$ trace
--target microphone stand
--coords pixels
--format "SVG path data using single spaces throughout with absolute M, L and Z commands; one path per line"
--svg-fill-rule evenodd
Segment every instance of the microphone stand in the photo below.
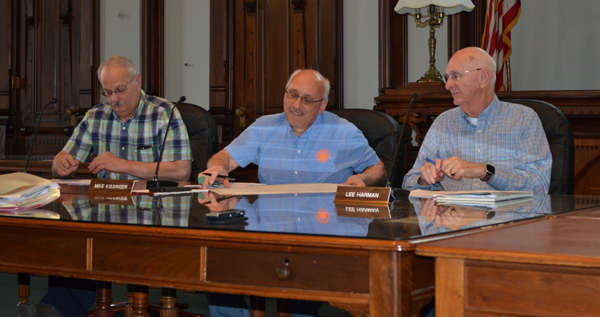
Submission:
M 26 164 L 24 169 L 24 173 L 27 173 L 27 170 L 28 166 L 32 153 L 35 143 L 42 117 L 43 117 L 43 113 L 46 108 L 47 107 L 52 104 L 54 104 L 58 101 L 57 98 L 53 98 L 52 100 L 43 107 L 40 114 L 40 118 L 38 120 L 36 128 L 34 134 L 32 144 L 29 151 L 27 158 Z
M 177 185 L 178 187 L 178 182 L 174 181 L 158 181 L 158 173 L 159 165 L 162 159 L 162 155 L 164 151 L 164 147 L 167 139 L 173 113 L 177 106 L 186 100 L 186 96 L 182 96 L 179 100 L 174 106 L 170 114 L 167 126 L 165 130 L 165 136 L 162 145 L 154 175 L 152 181 L 147 181 L 147 187 L 151 192 L 162 191 L 176 191 Z M 188 188 L 183 188 L 180 190 L 187 189 Z
M 396 149 L 393 159 L 391 167 L 389 172 L 388 177 L 386 184 L 386 188 L 390 188 L 392 184 L 391 183 L 392 175 L 394 171 L 397 159 L 398 159 L 398 155 L 401 145 L 403 139 L 403 135 L 408 118 L 410 109 L 413 104 L 418 98 L 418 93 L 414 93 L 410 102 L 409 103 L 406 113 L 404 121 L 400 131 L 400 135 Z M 393 194 L 393 187 L 392 189 L 392 196 L 395 200 L 395 198 Z

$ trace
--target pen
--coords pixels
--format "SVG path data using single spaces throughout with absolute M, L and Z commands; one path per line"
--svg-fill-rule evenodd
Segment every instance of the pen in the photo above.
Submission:
M 436 163 L 436 162 L 429 158 L 425 158 L 427 161 L 435 165 Z M 444 191 L 444 188 L 442 184 L 440 183 L 436 183 L 439 184 L 439 188 L 443 191 Z M 426 229 L 432 226 L 435 222 L 435 219 L 434 222 L 433 222 L 426 227 Z
M 436 220 L 435 218 L 431 223 L 426 226 L 426 229 L 428 229 L 435 224 Z
M 218 175 L 217 177 L 226 179 L 227 180 L 235 180 L 235 177 L 231 177 L 224 175 Z M 203 175 L 212 176 L 212 174 L 210 173 L 202 173 Z

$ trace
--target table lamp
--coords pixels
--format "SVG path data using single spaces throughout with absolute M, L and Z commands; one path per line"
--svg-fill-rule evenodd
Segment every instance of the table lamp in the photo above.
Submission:
M 399 14 L 411 14 L 413 11 L 417 27 L 430 27 L 430 36 L 428 41 L 430 61 L 430 66 L 428 72 L 416 82 L 441 82 L 443 78 L 435 66 L 435 50 L 436 46 L 435 31 L 435 27 L 443 25 L 443 19 L 445 15 L 450 15 L 465 11 L 469 12 L 473 10 L 475 6 L 470 0 L 399 0 L 394 10 Z M 420 10 L 427 7 L 427 12 L 429 19 L 424 22 L 421 21 L 422 16 Z

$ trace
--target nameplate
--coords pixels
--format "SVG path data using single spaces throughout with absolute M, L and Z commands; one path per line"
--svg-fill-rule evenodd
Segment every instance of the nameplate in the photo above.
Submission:
M 94 195 L 90 196 L 90 202 L 93 204 L 116 205 L 130 205 L 130 206 L 134 205 L 134 203 L 131 195 Z
M 91 182 L 87 192 L 88 195 L 98 194 L 109 195 L 130 195 L 134 186 L 135 180 L 121 180 L 99 179 L 95 179 L 91 181 Z
M 390 198 L 391 188 L 379 187 L 365 187 L 343 186 L 341 185 L 337 187 L 336 196 L 334 200 L 334 204 L 358 205 L 362 205 L 366 204 L 370 205 L 374 204 L 379 205 L 387 205 Z
M 388 205 L 379 205 L 375 204 L 371 205 L 359 205 L 337 204 L 335 205 L 338 216 L 348 217 L 365 218 L 391 219 L 391 215 L 390 210 Z

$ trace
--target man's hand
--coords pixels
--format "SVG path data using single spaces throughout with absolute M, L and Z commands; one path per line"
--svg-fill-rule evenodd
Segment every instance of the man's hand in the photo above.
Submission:
M 365 183 L 359 175 L 353 175 L 349 177 L 342 185 L 348 185 L 360 187 L 366 187 L 366 185 Z
M 435 160 L 436 164 L 435 165 L 427 161 L 421 168 L 421 176 L 418 181 L 418 184 L 422 186 L 428 185 L 432 185 L 440 182 L 445 179 L 445 174 L 443 168 L 444 165 L 440 158 Z
M 219 199 L 223 197 L 211 192 L 205 193 L 198 193 L 198 202 L 205 205 L 212 212 L 217 212 L 230 210 L 234 209 L 241 198 L 240 196 L 235 196 L 219 201 Z
M 89 166 L 89 170 L 94 174 L 98 173 L 102 170 L 106 170 L 115 173 L 119 173 L 124 172 L 123 168 L 127 161 L 123 159 L 118 157 L 110 152 L 105 152 L 100 154 L 95 158 L 92 161 Z
M 52 170 L 54 176 L 62 178 L 71 176 L 70 175 L 78 169 L 79 165 L 79 161 L 75 159 L 69 154 L 64 151 L 60 151 L 55 157 L 53 161 Z
M 456 180 L 460 180 L 463 178 L 476 178 L 480 179 L 486 177 L 486 165 L 472 162 L 466 161 L 456 156 L 453 156 L 443 161 L 441 165 L 444 173 L 450 177 Z
M 198 182 L 200 186 L 201 184 L 203 189 L 208 188 L 209 185 L 211 185 L 219 178 L 218 180 L 221 181 L 226 188 L 230 188 L 231 185 L 228 179 L 223 179 L 218 177 L 219 175 L 228 176 L 228 171 L 224 167 L 219 165 L 215 165 L 208 168 L 204 171 L 198 174 Z M 212 174 L 209 176 L 205 174 L 205 173 Z

